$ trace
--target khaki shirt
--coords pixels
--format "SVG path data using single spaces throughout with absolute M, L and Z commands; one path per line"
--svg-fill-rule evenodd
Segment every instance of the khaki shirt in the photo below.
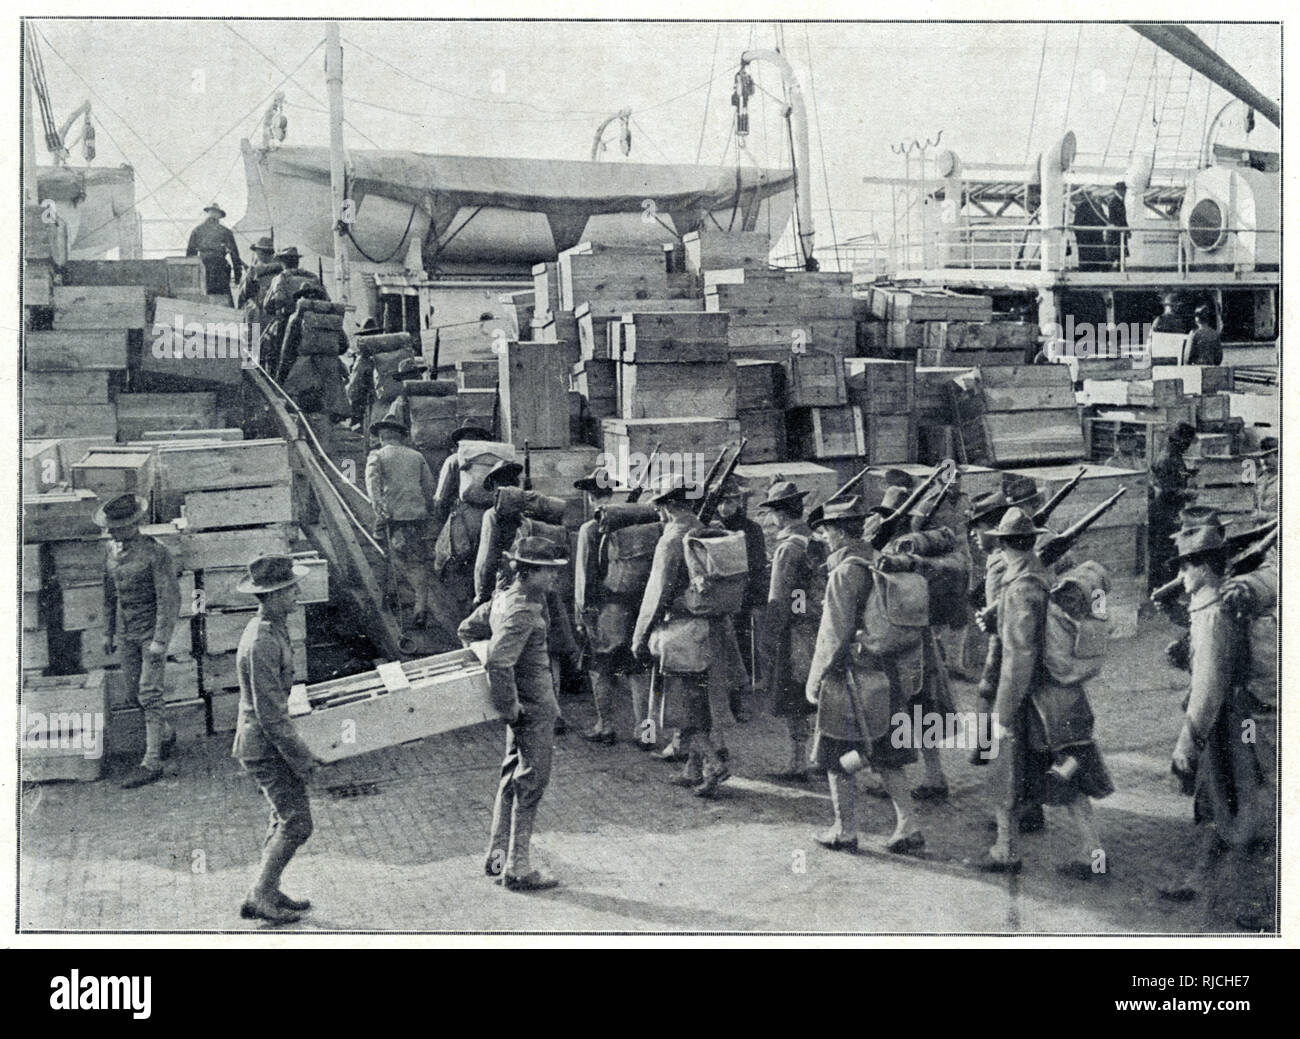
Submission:
M 494 595 L 492 602 L 480 604 L 458 627 L 458 637 L 465 643 L 488 638 L 485 667 L 488 674 L 493 705 L 507 719 L 512 718 L 517 710 L 523 708 L 531 714 L 539 712 L 560 713 L 553 686 L 548 647 L 548 627 L 546 606 L 543 599 L 530 596 L 516 583 Z
M 152 537 L 138 535 L 123 543 L 109 542 L 105 572 L 103 595 L 108 636 L 120 633 L 124 639 L 134 642 L 155 641 L 167 646 L 177 622 L 180 608 L 180 594 L 176 564 L 166 547 Z
M 424 520 L 431 514 L 434 500 L 433 476 L 426 461 L 418 450 L 399 444 L 389 444 L 372 451 L 368 457 L 366 468 L 366 488 L 379 522 Z
M 239 643 L 236 660 L 240 699 L 232 756 L 243 761 L 262 760 L 279 756 L 300 776 L 305 777 L 314 764 L 314 756 L 295 730 L 288 713 L 288 700 L 293 684 L 293 654 L 287 626 L 282 619 L 271 620 L 259 611 L 246 628 Z

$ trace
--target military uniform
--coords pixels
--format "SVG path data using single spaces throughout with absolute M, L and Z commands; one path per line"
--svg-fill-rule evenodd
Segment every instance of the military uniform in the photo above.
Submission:
M 457 632 L 463 642 L 490 639 L 485 657 L 493 706 L 508 720 L 506 746 L 494 808 L 486 868 L 491 875 L 523 876 L 529 872 L 529 842 L 538 805 L 549 782 L 552 768 L 554 729 L 559 710 L 554 690 L 548 651 L 545 601 L 529 595 L 516 583 L 475 609 L 461 624 Z
M 259 612 L 248 624 L 239 642 L 236 659 L 240 696 L 235 737 L 231 754 L 260 787 L 271 808 L 264 846 L 277 838 L 296 849 L 312 835 L 313 823 L 306 783 L 315 758 L 295 730 L 288 713 L 288 697 L 293 684 L 293 651 L 285 620 L 268 618 Z
M 429 606 L 428 566 L 432 536 L 430 518 L 434 497 L 433 477 L 426 461 L 419 451 L 405 445 L 389 443 L 371 451 L 367 460 L 365 479 L 367 492 L 373 503 L 376 522 L 386 527 L 388 548 L 391 554 L 389 565 L 410 579 L 415 593 L 415 624 L 422 624 Z M 386 425 L 399 431 L 403 427 L 394 420 L 385 419 L 372 429 Z
M 167 549 L 154 538 L 138 534 L 123 542 L 109 542 L 104 581 L 104 600 L 108 639 L 120 636 L 120 664 L 127 699 L 139 703 L 145 723 L 146 749 L 142 766 L 150 771 L 160 769 L 163 746 L 175 737 L 166 719 L 164 699 L 164 671 L 166 651 L 179 616 L 180 594 L 176 564 Z M 155 657 L 147 651 L 151 641 L 165 648 Z
M 1170 540 L 1176 528 L 1180 511 L 1192 499 L 1188 489 L 1192 473 L 1185 464 L 1183 449 L 1170 440 L 1151 465 L 1148 528 L 1149 554 L 1149 591 L 1166 583 L 1176 575 L 1177 569 L 1175 553 Z
M 230 286 L 232 271 L 237 280 L 241 278 L 244 266 L 239 254 L 238 245 L 232 232 L 215 218 L 209 218 L 193 229 L 189 237 L 186 252 L 186 256 L 197 256 L 201 259 L 205 273 L 205 292 L 210 295 L 225 296 L 229 305 L 233 307 Z

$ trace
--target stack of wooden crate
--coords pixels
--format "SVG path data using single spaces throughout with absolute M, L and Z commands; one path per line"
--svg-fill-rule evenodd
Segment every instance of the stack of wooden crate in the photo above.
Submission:
M 770 236 L 762 232 L 688 232 L 682 239 L 683 267 L 689 276 L 694 296 L 705 295 L 704 275 L 706 271 L 741 269 L 760 271 L 768 269 L 771 246 Z
M 617 372 L 619 415 L 626 419 L 706 417 L 731 419 L 736 415 L 736 376 L 728 356 L 727 333 L 729 315 L 721 313 L 646 312 L 638 310 L 625 315 L 619 326 L 617 339 L 620 349 Z
M 985 334 L 973 335 L 965 326 L 972 323 L 985 324 L 992 322 L 992 302 L 990 297 L 934 288 L 906 288 L 876 284 L 870 291 L 871 315 L 888 326 L 884 329 L 885 348 L 893 356 L 904 354 L 911 356 L 939 341 L 945 349 L 949 340 L 949 325 L 958 325 L 959 329 L 952 332 L 953 342 L 980 343 L 979 352 L 984 352 Z M 928 331 L 927 326 L 936 323 L 943 326 L 943 330 Z M 998 333 L 989 333 L 989 341 L 996 342 Z M 1002 333 L 1005 342 L 1014 333 Z
M 944 367 L 930 368 L 917 366 L 914 373 L 915 399 L 915 425 L 917 432 L 917 458 L 920 462 L 934 464 L 946 457 L 962 458 L 954 401 L 955 380 L 972 373 L 974 369 L 959 367 Z
M 979 366 L 1024 364 L 1032 361 L 1038 343 L 1038 329 L 1027 322 L 1006 320 L 964 321 L 927 321 L 922 324 L 924 345 L 919 352 L 918 362 L 927 366 L 962 364 Z
M 25 676 L 20 695 L 22 711 L 20 753 L 22 782 L 67 781 L 94 781 L 102 776 L 109 736 L 107 729 L 110 678 L 103 670 L 88 673 L 60 676 Z
M 868 302 L 854 298 L 851 273 L 823 272 L 795 272 L 790 275 L 798 296 L 799 325 L 807 331 L 807 340 L 818 349 L 833 354 L 841 359 L 857 355 L 857 322 L 869 314 Z
M 916 367 L 912 361 L 875 358 L 850 358 L 843 361 L 849 402 L 861 411 L 866 445 L 864 455 L 867 461 L 874 464 L 911 462 L 917 459 L 916 388 Z
M 791 451 L 796 458 L 860 458 L 867 452 L 862 411 L 848 401 L 844 362 L 835 354 L 810 348 L 792 354 L 787 361 L 787 383 L 786 390 L 787 424 Z
M 729 316 L 727 331 L 729 354 L 733 358 L 784 359 L 797 349 L 802 351 L 817 345 L 799 320 L 799 292 L 789 276 L 782 271 L 736 268 L 704 271 L 705 309 L 714 312 L 726 312 Z
M 959 434 L 959 448 L 968 462 L 1004 467 L 1017 464 L 1037 464 L 1083 458 L 1086 452 L 1081 421 L 1069 372 L 1061 365 L 991 366 L 958 377 L 953 383 L 954 404 Z

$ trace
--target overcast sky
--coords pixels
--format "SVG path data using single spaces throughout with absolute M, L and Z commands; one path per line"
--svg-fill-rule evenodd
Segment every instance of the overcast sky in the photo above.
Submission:
M 731 80 L 743 49 L 775 46 L 779 30 L 771 23 L 456 23 L 344 22 L 347 145 L 452 154 L 588 158 L 594 129 L 604 117 L 625 106 L 633 109 L 633 161 L 733 162 Z M 786 24 L 783 44 L 808 97 L 819 240 L 829 242 L 828 197 L 835 210 L 835 231 L 841 239 L 871 230 L 869 210 L 881 207 L 882 196 L 861 184 L 863 175 L 902 175 L 903 163 L 889 145 L 938 135 L 967 161 L 1022 162 L 1030 153 L 1031 118 L 1036 142 L 1073 128 L 1082 154 L 1109 152 L 1122 166 L 1144 114 L 1149 125 L 1153 46 L 1124 25 Z M 182 244 L 186 230 L 213 198 L 225 205 L 232 225 L 244 211 L 245 185 L 238 139 L 260 140 L 260 117 L 274 89 L 286 91 L 289 145 L 327 145 L 323 67 L 324 22 L 37 20 L 47 77 L 58 121 L 89 97 L 99 125 L 97 167 L 129 161 L 137 172 L 137 195 L 144 218 L 178 217 L 184 226 L 146 225 L 146 247 Z M 1268 97 L 1280 97 L 1280 32 L 1274 26 L 1196 25 L 1197 33 Z M 746 162 L 788 166 L 775 98 L 761 94 L 752 101 Z M 1204 123 L 1228 98 L 1198 75 L 1192 77 L 1181 148 L 1195 150 Z M 771 69 L 757 70 L 760 88 L 779 97 L 780 81 Z M 1276 147 L 1276 134 L 1262 119 L 1251 143 Z M 1162 53 L 1155 78 L 1162 98 L 1169 80 L 1169 59 Z M 1174 93 L 1186 92 L 1187 70 L 1179 67 Z M 608 161 L 623 161 L 612 133 Z

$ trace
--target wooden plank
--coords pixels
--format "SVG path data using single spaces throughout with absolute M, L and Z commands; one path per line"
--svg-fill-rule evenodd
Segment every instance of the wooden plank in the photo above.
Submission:
M 622 414 L 626 418 L 684 417 L 705 416 L 715 418 L 734 418 L 736 414 L 736 390 L 734 369 L 729 362 L 717 364 L 621 364 L 619 372 Z
M 49 491 L 61 482 L 63 469 L 59 447 L 61 443 L 56 439 L 34 439 L 24 439 L 22 447 L 22 471 L 24 495 L 32 495 Z
M 708 270 L 725 269 L 768 269 L 771 241 L 767 233 L 707 230 L 687 233 L 683 238 L 685 268 L 688 273 L 699 276 Z
M 98 538 L 101 532 L 91 519 L 100 501 L 92 491 L 74 490 L 66 492 L 57 491 L 25 497 L 23 503 L 23 541 L 28 543 L 89 538 Z
M 166 295 L 168 287 L 168 259 L 127 259 L 123 260 L 69 260 L 63 267 L 63 281 L 70 286 L 134 286 L 149 289 L 160 295 Z M 196 256 L 192 262 L 198 265 L 199 261 Z
M 258 613 L 255 606 L 247 609 L 233 610 L 210 610 L 204 615 L 202 627 L 204 652 L 209 655 L 237 650 L 242 635 L 250 622 Z M 303 642 L 306 638 L 305 610 L 300 603 L 291 609 L 285 619 L 290 642 Z
M 272 524 L 264 526 L 220 531 L 178 531 L 170 525 L 149 528 L 145 531 L 176 547 L 174 553 L 180 566 L 188 570 L 205 570 L 210 568 L 243 567 L 259 555 L 288 553 L 294 530 L 290 524 Z
M 54 274 L 53 264 L 47 261 L 30 261 L 23 264 L 22 299 L 23 307 L 49 307 L 53 300 Z
M 188 393 L 126 393 L 119 395 L 117 403 L 118 436 L 125 441 L 142 440 L 146 432 L 164 429 L 189 430 L 209 429 L 217 426 L 216 405 L 216 393 L 208 391 Z
M 223 441 L 238 441 L 243 439 L 243 431 L 238 428 L 214 428 L 205 429 L 146 430 L 141 441 L 135 443 L 161 443 L 166 442 L 196 444 L 202 442 Z
M 117 414 L 114 404 L 51 403 L 43 402 L 29 402 L 24 411 L 24 434 L 38 438 L 69 437 L 113 437 L 118 433 Z
M 1035 411 L 1072 408 L 1076 403 L 1076 396 L 1071 385 L 1002 387 L 984 385 L 983 389 L 986 412 L 994 413 L 1024 411 Z
M 182 493 L 273 484 L 287 484 L 290 480 L 289 454 L 287 442 L 277 439 L 232 441 L 200 446 L 190 446 L 181 442 L 173 446 L 165 446 L 159 452 L 162 484 L 168 492 Z
M 125 330 L 105 329 L 68 331 L 26 331 L 23 337 L 24 369 L 30 372 L 64 372 L 125 370 L 128 366 L 128 334 Z
M 785 408 L 786 399 L 786 369 L 780 362 L 754 359 L 740 359 L 733 362 L 737 386 L 737 411 L 748 411 Z
M 984 415 L 992 461 L 999 466 L 1017 463 L 1030 463 L 1083 458 L 1086 451 L 1077 409 L 1072 408 L 1045 412 L 1014 412 Z
M 59 330 L 144 329 L 148 327 L 148 304 L 145 288 L 138 286 L 101 286 L 64 285 L 53 287 L 54 329 Z
M 568 373 L 571 365 L 559 344 L 506 341 L 499 356 L 500 411 L 502 434 L 509 441 L 521 446 L 526 439 L 534 447 L 563 447 L 569 444 Z
M 229 488 L 217 491 L 198 491 L 186 493 L 182 514 L 190 530 L 198 531 L 293 521 L 293 511 L 289 483 L 282 483 L 268 486 Z

